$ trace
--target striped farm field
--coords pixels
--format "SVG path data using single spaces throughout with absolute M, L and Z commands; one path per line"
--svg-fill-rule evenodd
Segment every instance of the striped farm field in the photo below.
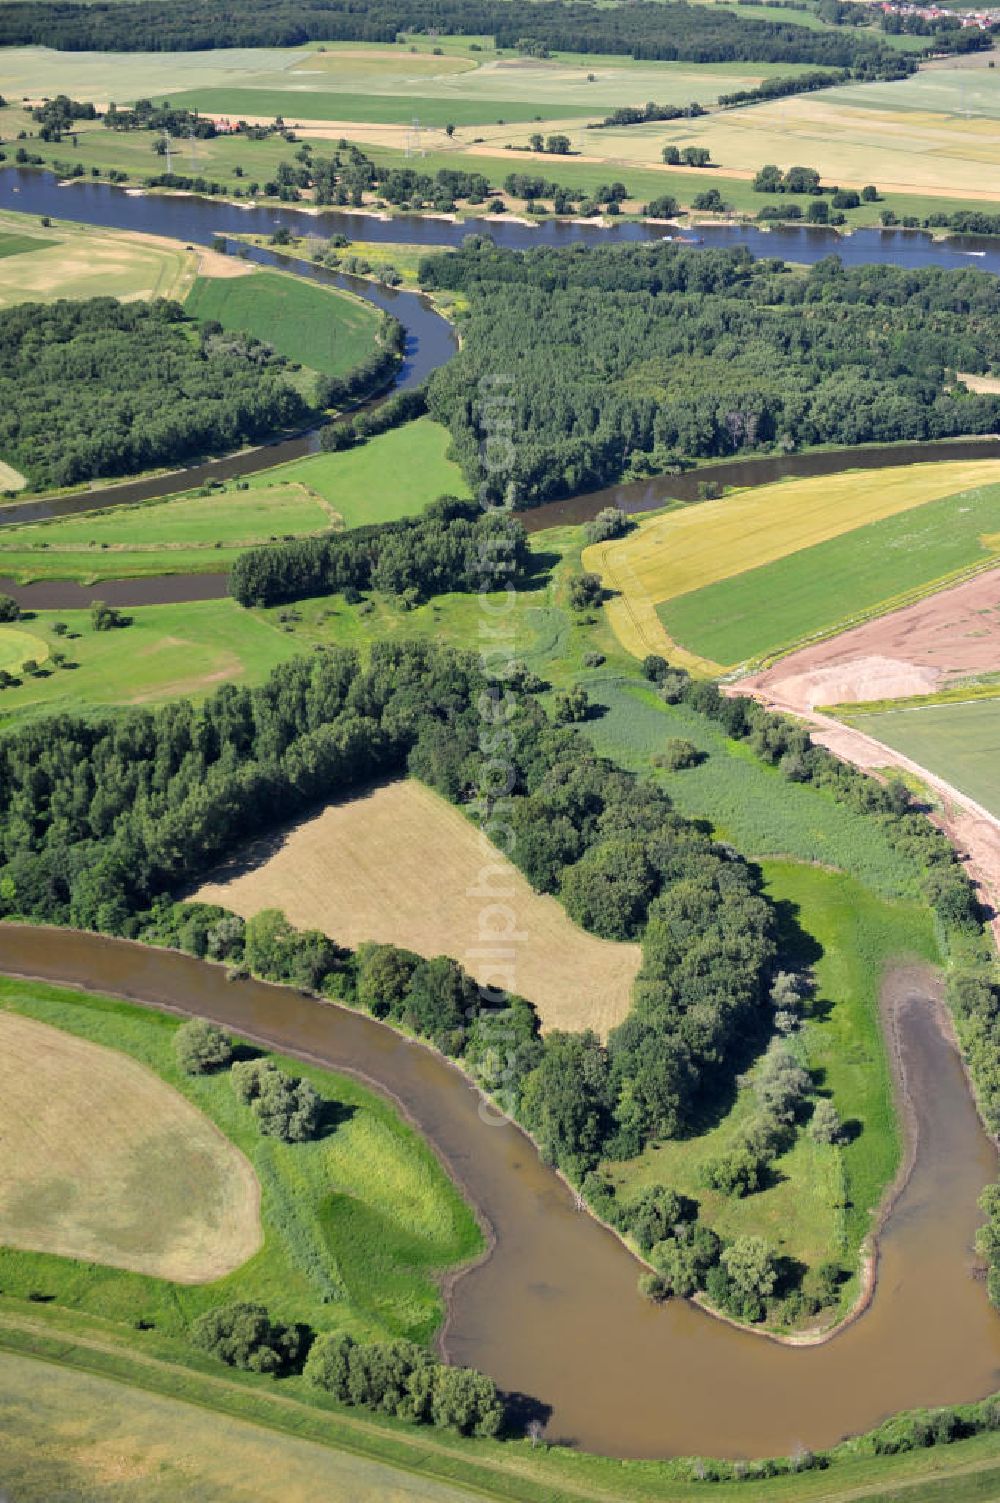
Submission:
M 612 597 L 606 609 L 619 641 L 637 657 L 658 651 L 694 670 L 712 672 L 762 651 L 741 635 L 720 642 L 674 640 L 669 621 L 676 600 L 793 556 L 902 513 L 1000 482 L 1000 461 L 970 459 L 787 481 L 745 490 L 725 498 L 667 512 L 641 522 L 626 538 L 584 549 L 583 567 L 600 574 Z M 845 618 L 858 606 L 843 598 L 842 585 L 822 599 L 820 580 L 802 600 L 800 635 Z M 762 641 L 770 634 L 783 646 L 791 635 L 781 619 L 784 602 L 767 599 L 752 629 Z M 895 585 L 896 555 L 888 540 L 881 575 L 867 588 L 876 589 L 875 602 L 893 597 L 909 587 L 907 580 Z M 922 579 L 927 583 L 960 566 L 943 554 L 937 562 L 929 544 Z M 970 561 L 989 555 L 973 538 Z M 1000 513 L 985 503 L 983 515 L 998 516 L 992 531 L 1000 531 Z M 813 608 L 819 620 L 806 620 Z
M 920 591 L 944 578 L 995 558 L 1000 550 L 1000 483 L 966 491 L 898 513 L 660 605 L 657 612 L 671 637 L 707 658 L 726 664 L 760 657 Z
M 512 864 L 484 840 L 465 816 L 426 786 L 412 779 L 381 786 L 364 796 L 333 805 L 289 831 L 275 851 L 269 846 L 255 864 L 252 852 L 242 852 L 235 875 L 204 884 L 195 900 L 221 903 L 247 918 L 267 908 L 280 908 L 297 926 L 318 928 L 352 948 L 365 941 L 392 942 L 430 958 L 445 954 L 464 964 L 481 985 L 500 985 L 521 994 L 535 1005 L 546 1028 L 592 1029 L 604 1034 L 626 1016 L 640 959 L 640 946 L 599 939 L 575 925 L 554 897 L 538 895 Z M 514 953 L 499 974 L 493 955 L 504 920 L 484 914 L 483 873 L 492 873 L 490 891 L 504 892 L 503 906 L 514 913 L 516 933 L 504 947 Z M 428 902 L 428 879 L 433 883 L 433 902 Z

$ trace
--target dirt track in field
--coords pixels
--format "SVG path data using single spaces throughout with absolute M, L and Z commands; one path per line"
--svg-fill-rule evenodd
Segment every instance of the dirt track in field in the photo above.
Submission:
M 963 678 L 1000 670 L 1000 569 L 992 569 L 960 585 L 780 659 L 773 667 L 742 680 L 741 687 L 781 701 L 797 712 L 811 711 L 818 705 L 858 703 L 877 699 L 897 698 L 933 692 Z
M 1000 569 L 993 569 L 958 586 L 782 659 L 765 672 L 742 679 L 732 692 L 750 693 L 773 709 L 798 715 L 811 725 L 813 740 L 861 769 L 896 769 L 917 776 L 940 802 L 942 811 L 933 817 L 951 840 L 994 915 L 993 930 L 1000 944 L 1000 819 L 935 773 L 857 729 L 818 711 L 818 705 L 855 703 L 932 692 L 966 676 L 1000 670 Z

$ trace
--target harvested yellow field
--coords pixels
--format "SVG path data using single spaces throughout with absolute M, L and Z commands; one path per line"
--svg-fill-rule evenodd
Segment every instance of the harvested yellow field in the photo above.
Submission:
M 635 531 L 618 541 L 592 545 L 583 551 L 583 568 L 600 574 L 607 590 L 614 592 L 605 609 L 622 646 L 638 657 L 655 652 L 696 671 L 713 671 L 719 666 L 674 645 L 655 613 L 656 605 L 723 579 L 729 578 L 870 523 L 927 502 L 1000 479 L 1000 460 L 971 460 L 907 466 L 785 481 L 751 489 L 641 521 Z
M 444 954 L 462 963 L 481 985 L 499 985 L 532 1001 L 547 1029 L 592 1027 L 603 1035 L 629 1012 L 631 987 L 640 963 L 640 946 L 599 940 L 574 924 L 554 897 L 537 895 L 519 871 L 477 832 L 463 814 L 424 785 L 408 779 L 382 786 L 354 800 L 329 806 L 321 814 L 289 830 L 277 846 L 241 855 L 238 874 L 202 885 L 194 900 L 220 903 L 247 918 L 266 908 L 280 908 L 295 925 L 321 929 L 338 942 L 353 948 L 365 941 L 393 943 L 430 958 Z
M 188 1284 L 216 1280 L 251 1258 L 261 1244 L 258 1181 L 248 1161 L 197 1108 L 132 1058 L 10 1012 L 0 1012 L 0 1244 L 124 1268 Z

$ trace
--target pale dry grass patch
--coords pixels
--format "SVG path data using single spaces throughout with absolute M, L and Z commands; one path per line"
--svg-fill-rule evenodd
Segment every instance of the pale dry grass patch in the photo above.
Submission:
M 200 1111 L 146 1068 L 128 1056 L 10 1012 L 0 1010 L 0 1242 L 13 1247 L 105 1264 L 185 1283 L 209 1283 L 241 1265 L 260 1248 L 259 1184 L 249 1162 Z
M 603 1035 L 626 1016 L 641 955 L 640 946 L 601 940 L 575 925 L 555 898 L 536 894 L 518 870 L 479 834 L 463 814 L 421 783 L 409 779 L 385 785 L 346 802 L 330 805 L 320 814 L 293 827 L 256 860 L 246 852 L 239 873 L 204 884 L 193 897 L 198 901 L 219 903 L 246 917 L 277 907 L 296 925 L 321 929 L 337 942 L 353 948 L 365 941 L 393 943 L 430 958 L 444 953 L 463 964 L 480 983 L 506 985 L 535 1004 L 545 1028 L 593 1028 Z M 488 952 L 510 945 L 512 976 L 499 975 Z M 504 933 L 511 928 L 517 936 L 508 941 Z

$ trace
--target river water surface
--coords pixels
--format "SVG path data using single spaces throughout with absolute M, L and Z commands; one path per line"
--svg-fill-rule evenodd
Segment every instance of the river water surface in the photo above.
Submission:
M 877 1292 L 868 1310 L 826 1345 L 791 1348 L 724 1324 L 683 1300 L 654 1308 L 636 1294 L 639 1265 L 616 1238 L 579 1209 L 563 1182 L 542 1164 L 529 1140 L 513 1125 L 487 1125 L 477 1094 L 454 1065 L 367 1017 L 259 982 L 227 983 L 223 970 L 178 954 L 93 935 L 0 924 L 0 970 L 109 992 L 210 1018 L 268 1044 L 362 1076 L 401 1103 L 478 1207 L 496 1239 L 492 1254 L 456 1281 L 445 1341 L 450 1360 L 479 1366 L 507 1389 L 528 1394 L 550 1408 L 548 1438 L 611 1455 L 642 1457 L 687 1453 L 751 1457 L 829 1444 L 904 1407 L 974 1399 L 1000 1388 L 1000 1324 L 973 1269 L 979 1191 L 997 1172 L 996 1155 L 976 1116 L 958 1055 L 943 1027 L 935 980 L 923 972 L 900 969 L 888 988 L 916 1141 L 915 1166 L 890 1215 L 881 1242 Z

